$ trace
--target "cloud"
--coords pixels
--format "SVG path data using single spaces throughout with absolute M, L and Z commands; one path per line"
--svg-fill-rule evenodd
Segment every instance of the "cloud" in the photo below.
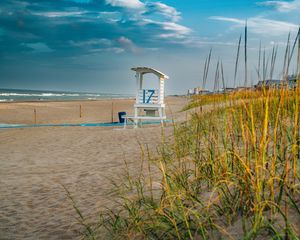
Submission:
M 179 21 L 181 18 L 181 13 L 177 11 L 177 9 L 173 7 L 160 2 L 148 2 L 147 4 L 148 12 L 156 12 L 160 14 L 169 19 L 170 19 L 175 22 Z
M 122 20 L 122 13 L 117 11 L 113 11 L 109 12 L 99 12 L 97 17 L 96 18 L 105 22 L 110 23 L 115 23 Z
M 182 25 L 172 22 L 162 22 L 160 23 L 163 29 L 169 31 L 176 33 L 180 35 L 186 35 L 190 33 L 191 31 L 191 29 Z
M 121 37 L 116 41 L 121 45 L 121 46 L 124 50 L 131 51 L 129 52 L 135 53 L 139 52 L 139 48 L 133 43 L 133 41 L 123 36 Z
M 145 7 L 144 3 L 143 3 L 138 0 L 106 0 L 106 3 L 109 4 L 114 7 L 122 7 L 132 9 L 138 9 L 143 8 Z
M 268 19 L 260 17 L 252 17 L 254 18 L 249 18 L 247 21 L 248 29 L 252 32 L 258 34 L 273 36 L 279 36 L 286 35 L 290 32 L 297 31 L 298 29 L 298 25 L 288 22 L 281 21 Z M 219 16 L 213 16 L 208 19 L 210 19 L 224 22 L 228 22 L 233 23 L 233 28 L 244 28 L 245 26 L 245 20 L 236 18 L 231 18 Z
M 86 4 L 91 2 L 94 0 L 64 0 L 67 1 L 73 2 Z
M 277 11 L 282 12 L 290 12 L 295 10 L 299 10 L 300 8 L 300 0 L 296 0 L 292 1 L 270 1 L 260 2 L 256 4 L 260 6 L 272 7 L 276 9 Z
M 112 52 L 118 54 L 125 52 L 126 51 L 122 48 L 118 47 L 107 47 L 109 48 L 97 49 L 93 49 L 89 51 L 89 53 L 93 53 L 94 55 L 94 53 L 107 52 Z
M 50 56 L 66 57 L 83 55 L 95 52 L 110 52 L 117 53 L 126 52 L 137 53 L 144 50 L 163 49 L 171 48 L 175 45 L 181 45 L 180 40 L 182 42 L 190 37 L 192 30 L 186 26 L 180 24 L 181 14 L 177 9 L 171 6 L 155 0 L 143 1 L 139 0 L 66 0 L 57 2 L 50 0 L 1 0 L 0 19 L 0 24 L 1 28 L 0 32 L 2 44 L 0 46 L 0 52 L 7 56 L 16 56 L 20 57 L 20 53 L 26 52 L 26 58 L 29 53 L 44 52 L 48 52 Z
M 90 46 L 108 46 L 112 45 L 112 41 L 108 39 L 102 38 L 104 39 L 90 39 L 86 41 L 72 41 L 71 39 L 70 44 L 77 47 Z
M 47 44 L 40 42 L 36 42 L 38 43 L 23 43 L 22 45 L 30 49 L 32 52 L 37 53 L 49 53 L 54 51 L 53 49 L 49 48 L 49 46 L 45 45 Z
M 32 12 L 33 15 L 42 16 L 51 18 L 66 17 L 79 17 L 83 15 L 89 13 L 86 11 L 67 11 L 69 12 L 64 11 L 60 11 L 54 12 L 50 11 L 48 12 Z
M 168 38 L 182 38 L 186 37 L 193 31 L 189 28 L 174 22 L 164 22 L 156 21 L 149 19 L 143 19 L 142 22 L 138 23 L 141 25 L 151 25 L 163 30 L 161 33 L 156 35 L 157 36 L 158 36 L 161 38 L 167 39 Z

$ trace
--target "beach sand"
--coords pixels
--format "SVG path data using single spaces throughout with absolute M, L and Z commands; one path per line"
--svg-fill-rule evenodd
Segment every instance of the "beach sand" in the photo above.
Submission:
M 82 212 L 88 217 L 95 217 L 99 210 L 111 206 L 113 195 L 111 194 L 112 186 L 111 180 L 116 178 L 124 173 L 124 161 L 128 161 L 129 169 L 134 172 L 139 166 L 141 155 L 140 145 L 148 145 L 154 155 L 161 138 L 161 130 L 160 125 L 148 125 L 138 129 L 115 127 L 48 127 L 16 129 L 0 129 L 0 176 L 0 239 L 78 239 L 80 227 L 77 222 L 77 216 L 63 187 L 64 186 L 70 191 Z M 114 121 L 118 121 L 117 112 L 124 111 L 131 114 L 134 100 L 106 100 L 101 101 L 41 102 L 6 103 L 0 103 L 0 123 L 7 123 L 30 124 L 34 123 L 34 108 L 37 113 L 37 123 L 72 123 L 95 122 L 110 122 L 112 118 L 112 104 L 114 111 Z M 180 97 L 170 97 L 166 100 L 168 117 L 177 120 L 182 120 L 186 117 L 184 113 L 179 112 L 186 103 L 186 98 Z M 171 133 L 173 128 L 166 126 L 165 131 Z M 80 118 L 79 108 L 80 104 L 82 108 L 82 117 Z

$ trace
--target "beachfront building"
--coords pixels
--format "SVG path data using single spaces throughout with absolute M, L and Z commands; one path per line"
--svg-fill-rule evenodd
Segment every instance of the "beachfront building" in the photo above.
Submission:
M 269 80 L 259 81 L 255 86 L 256 89 L 262 89 L 263 87 L 268 89 L 269 88 L 273 88 L 278 89 L 282 87 L 282 86 L 286 86 L 290 89 L 295 89 L 297 84 L 297 76 L 295 75 L 289 75 L 287 78 L 287 80 Z
M 164 97 L 165 95 L 165 80 L 169 78 L 166 74 L 152 68 L 144 67 L 138 67 L 130 69 L 136 72 L 136 101 L 134 105 L 134 116 L 129 116 L 125 118 L 131 120 L 135 121 L 135 126 L 139 126 L 140 120 L 158 120 L 162 123 L 166 118 Z M 144 75 L 146 74 L 154 74 L 158 79 L 158 85 L 153 82 L 153 86 L 158 86 L 151 88 L 144 88 L 144 80 L 145 82 Z
M 200 88 L 201 87 L 195 87 L 197 88 L 189 89 L 188 90 L 188 95 L 201 95 L 210 94 L 211 92 L 209 90 Z
M 234 92 L 235 90 L 235 88 L 231 87 L 225 87 L 227 88 L 223 88 L 222 91 L 223 92 L 229 93 L 230 92 Z
M 188 96 L 193 95 L 194 95 L 194 89 L 188 89 L 187 94 Z
M 280 80 L 265 80 L 263 81 L 259 81 L 255 86 L 256 89 L 260 89 L 264 88 L 268 89 L 269 88 L 275 88 L 277 89 L 283 86 L 283 82 Z
M 290 89 L 295 89 L 297 85 L 297 75 L 293 74 L 294 75 L 289 75 L 288 78 L 288 85 Z

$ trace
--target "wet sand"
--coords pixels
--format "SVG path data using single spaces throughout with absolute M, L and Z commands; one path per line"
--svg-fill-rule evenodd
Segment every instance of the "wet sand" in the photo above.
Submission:
M 64 190 L 63 185 L 72 193 L 79 207 L 87 217 L 96 215 L 99 210 L 111 205 L 113 196 L 111 192 L 112 188 L 111 180 L 124 173 L 124 161 L 128 161 L 129 167 L 133 172 L 140 164 L 140 144 L 147 144 L 154 155 L 161 138 L 161 129 L 159 125 L 148 125 L 139 129 L 115 127 L 49 127 L 18 129 L 0 129 L 0 192 L 0 239 L 78 239 L 80 227 L 77 223 L 77 216 Z M 125 111 L 131 115 L 133 100 L 120 100 L 108 101 L 103 101 L 62 102 L 0 103 L 0 123 L 11 123 L 32 124 L 34 120 L 33 111 L 37 110 L 37 123 L 71 123 L 94 122 L 110 122 L 112 118 L 112 103 L 114 107 L 114 121 L 118 120 L 117 111 Z M 178 97 L 171 97 L 166 99 L 168 118 L 184 119 L 186 114 L 178 112 L 188 100 Z M 166 126 L 165 131 L 171 133 L 172 127 Z M 80 104 L 82 108 L 82 116 L 80 119 L 79 108 Z

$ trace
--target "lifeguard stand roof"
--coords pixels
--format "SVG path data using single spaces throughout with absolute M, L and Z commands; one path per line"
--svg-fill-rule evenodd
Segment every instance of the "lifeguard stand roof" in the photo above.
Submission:
M 136 68 L 132 68 L 130 69 L 141 74 L 152 73 L 159 77 L 159 78 L 168 79 L 170 78 L 165 74 L 155 69 L 147 67 L 134 67 Z

